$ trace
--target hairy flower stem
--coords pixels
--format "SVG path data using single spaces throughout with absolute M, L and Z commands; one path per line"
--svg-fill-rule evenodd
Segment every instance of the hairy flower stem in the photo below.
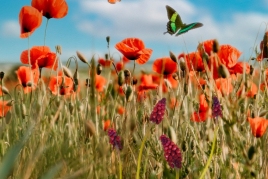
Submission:
M 140 174 L 139 176 L 140 172 L 141 162 L 143 147 L 144 148 L 146 140 L 148 139 L 150 135 L 151 127 L 149 127 L 144 137 L 140 148 L 139 151 L 138 161 L 136 173 L 136 179 L 139 179 L 140 178 Z
M 203 171 L 200 177 L 200 179 L 202 179 L 205 175 L 211 162 L 213 154 L 214 154 L 214 152 L 216 144 L 217 135 L 219 128 L 220 127 L 216 127 L 216 129 L 214 131 L 214 137 L 212 146 L 209 158 Z

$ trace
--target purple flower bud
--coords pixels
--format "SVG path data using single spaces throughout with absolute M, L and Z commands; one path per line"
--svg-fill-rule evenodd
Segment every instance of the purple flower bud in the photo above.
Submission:
M 154 122 L 154 123 L 158 124 L 163 120 L 165 112 L 166 104 L 166 98 L 162 98 L 155 106 L 150 116 L 150 121 Z
M 164 151 L 164 155 L 166 160 L 171 168 L 177 167 L 175 168 L 181 168 L 182 157 L 180 149 L 179 150 L 178 146 L 167 137 L 165 135 L 161 135 L 160 138 Z
M 108 131 L 108 135 L 110 139 L 110 144 L 112 144 L 114 148 L 118 148 L 120 150 L 124 149 L 123 148 L 120 137 L 119 137 L 114 129 L 109 129 Z

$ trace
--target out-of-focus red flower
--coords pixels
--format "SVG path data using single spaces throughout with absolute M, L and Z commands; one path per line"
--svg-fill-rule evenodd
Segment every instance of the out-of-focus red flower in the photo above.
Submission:
M 231 75 L 232 74 L 237 74 L 237 73 L 241 74 L 245 72 L 247 74 L 251 73 L 250 72 L 250 65 L 246 62 L 239 62 L 237 63 L 233 66 L 234 67 L 228 69 Z
M 20 30 L 21 31 L 20 36 L 22 38 L 26 38 L 30 36 L 41 24 L 42 20 L 42 15 L 36 8 L 29 6 L 23 6 L 19 14 L 19 18 Z
M 6 116 L 7 112 L 11 109 L 11 105 L 9 105 L 7 104 L 11 102 L 7 101 L 0 100 L 0 117 L 2 117 Z
M 138 38 L 127 38 L 122 41 L 116 44 L 115 47 L 115 48 L 123 54 L 127 59 L 131 60 L 135 60 L 138 64 L 142 64 L 146 63 L 149 59 L 152 53 L 152 49 L 149 49 L 145 48 L 145 46 L 142 40 Z
M 203 122 L 207 120 L 211 113 L 211 109 L 210 109 L 208 104 L 205 98 L 205 95 L 203 94 L 202 93 L 199 97 L 199 110 L 194 112 L 191 117 L 191 120 L 195 122 Z
M 200 88 L 204 85 L 206 85 L 206 81 L 201 77 L 199 77 L 199 75 L 194 71 L 190 71 L 189 74 L 189 79 L 192 84 L 194 84 L 194 87 L 196 87 Z
M 62 76 L 61 73 L 57 76 L 52 76 L 49 83 L 49 86 L 48 86 L 52 93 L 52 94 L 57 95 L 59 90 L 59 94 L 62 95 L 69 95 L 73 93 L 74 93 L 74 87 L 73 80 L 70 78 L 66 76 Z
M 138 87 L 139 92 L 141 90 L 143 90 L 156 89 L 158 85 L 159 84 L 153 83 L 153 80 L 152 75 L 148 74 L 142 74 L 140 78 L 140 83 Z
M 228 95 L 233 91 L 232 78 L 233 77 L 228 77 L 230 78 L 219 78 L 215 80 L 215 82 L 217 89 L 220 92 L 224 95 Z
M 30 62 L 33 67 L 37 66 L 36 65 L 40 68 L 48 68 L 56 70 L 58 66 L 58 64 L 55 53 L 50 51 L 50 48 L 47 46 L 35 46 L 30 49 Z M 20 58 L 22 63 L 25 64 L 29 64 L 28 57 L 28 50 L 24 50 L 21 54 Z
M 181 57 L 184 58 L 186 63 L 189 70 L 190 71 L 202 71 L 204 70 L 204 66 L 203 61 L 199 52 L 193 52 L 188 54 L 181 53 L 183 54 L 180 54 L 178 58 L 180 59 Z
M 30 67 L 22 66 L 21 65 L 17 71 L 17 75 L 19 82 L 23 87 L 24 88 L 24 92 L 27 93 L 36 88 L 37 82 L 38 84 L 39 74 L 39 69 L 35 68 L 36 69 L 31 69 Z
M 112 60 L 106 60 L 102 58 L 101 57 L 98 61 L 98 63 L 102 65 L 104 67 L 108 67 L 109 68 L 112 64 Z
M 96 77 L 95 82 L 95 87 L 98 92 L 102 92 L 104 89 L 104 87 L 106 83 L 106 79 L 103 77 L 99 75 L 94 76 Z
M 258 92 L 258 88 L 256 84 L 253 82 L 249 82 L 249 86 L 247 89 L 246 86 L 243 84 L 242 84 L 237 93 L 238 96 L 242 96 L 245 95 L 247 97 L 253 98 L 257 93 Z
M 124 67 L 124 66 L 123 62 L 120 61 L 115 64 L 117 71 L 121 71 Z
M 213 49 L 213 47 L 214 39 L 210 39 L 212 40 L 207 40 L 203 42 L 202 43 L 203 46 L 206 53 L 210 56 Z M 202 54 L 200 50 L 199 48 L 200 55 L 201 54 Z
M 109 119 L 104 121 L 103 122 L 103 130 L 105 131 L 109 130 L 107 129 L 110 128 L 111 122 Z
M 252 128 L 252 133 L 255 137 L 260 138 L 258 137 L 262 137 L 266 130 L 268 126 L 268 120 L 264 118 L 260 117 L 258 117 L 252 118 L 248 117 L 248 120 L 250 124 L 251 130 Z
M 169 57 L 162 57 L 164 58 L 159 58 L 154 61 L 153 66 L 153 71 L 159 74 L 163 74 L 166 77 L 173 74 L 173 73 L 177 71 L 177 64 Z
M 65 0 L 32 0 L 31 4 L 32 6 L 33 7 L 39 10 L 43 15 L 44 16 L 48 19 L 53 18 L 62 18 L 66 16 L 68 12 L 68 6 Z
M 117 110 L 118 114 L 123 115 L 125 111 L 125 108 L 122 106 L 118 106 Z
M 120 2 L 122 0 L 109 0 L 107 1 L 111 4 L 115 4 L 116 2 Z

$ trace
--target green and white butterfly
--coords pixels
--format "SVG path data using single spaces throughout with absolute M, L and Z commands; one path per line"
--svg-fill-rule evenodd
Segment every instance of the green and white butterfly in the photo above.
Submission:
M 175 34 L 177 36 L 187 32 L 190 30 L 204 26 L 202 25 L 204 24 L 197 22 L 189 24 L 187 24 L 183 23 L 180 16 L 174 9 L 167 5 L 166 4 L 167 15 L 169 19 L 169 21 L 167 23 L 167 32 L 164 32 L 164 34 L 169 33 L 171 35 Z

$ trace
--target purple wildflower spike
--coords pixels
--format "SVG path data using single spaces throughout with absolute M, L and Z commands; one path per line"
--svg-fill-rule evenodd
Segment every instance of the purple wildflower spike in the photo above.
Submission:
M 215 96 L 213 96 L 212 111 L 212 117 L 215 119 L 219 117 L 219 116 L 222 117 L 222 111 L 220 103 L 217 97 Z
M 120 138 L 117 134 L 115 130 L 116 129 L 108 129 L 108 135 L 110 139 L 110 144 L 112 144 L 114 148 L 119 148 L 117 149 L 122 150 L 123 146 L 122 146 Z
M 182 157 L 180 149 L 179 150 L 178 146 L 167 137 L 165 135 L 161 135 L 160 138 L 164 151 L 164 155 L 166 160 L 171 168 L 177 167 L 175 168 L 181 168 Z
M 150 116 L 150 121 L 154 122 L 154 123 L 158 124 L 163 120 L 165 112 L 166 104 L 166 98 L 162 98 L 155 106 Z

